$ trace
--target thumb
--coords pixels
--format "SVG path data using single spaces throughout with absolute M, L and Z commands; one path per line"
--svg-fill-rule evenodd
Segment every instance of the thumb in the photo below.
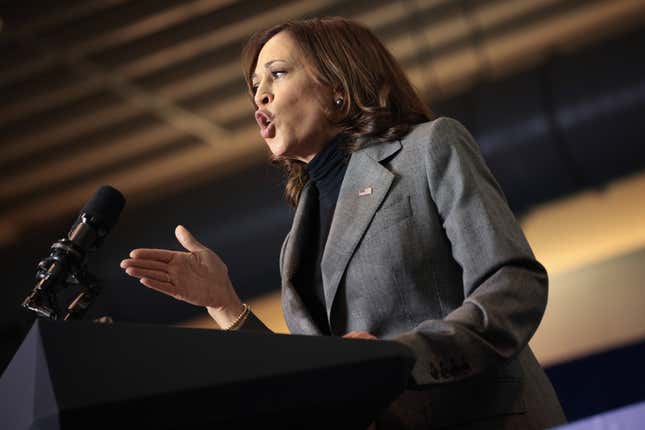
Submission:
M 191 252 L 195 252 L 203 250 L 207 248 L 194 237 L 184 226 L 178 225 L 175 230 L 176 237 L 182 246 L 186 249 Z

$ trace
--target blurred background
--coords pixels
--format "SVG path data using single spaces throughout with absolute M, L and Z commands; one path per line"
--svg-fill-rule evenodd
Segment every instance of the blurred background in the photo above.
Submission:
M 223 258 L 240 295 L 275 331 L 286 331 L 279 304 L 278 256 L 281 243 L 290 226 L 292 211 L 282 199 L 283 174 L 271 164 L 254 120 L 239 65 L 240 48 L 252 32 L 289 19 L 330 15 L 350 17 L 372 28 L 404 67 L 411 80 L 436 114 L 457 118 L 473 133 L 540 261 L 547 267 L 551 280 L 549 306 L 531 346 L 553 380 L 569 419 L 576 419 L 645 399 L 645 239 L 645 0 L 317 0 L 305 1 L 159 0 L 0 1 L 0 253 L 3 276 L 0 300 L 0 370 L 7 365 L 35 317 L 19 306 L 33 286 L 36 263 L 49 254 L 49 245 L 65 235 L 83 205 L 100 185 L 109 184 L 124 192 L 128 202 L 119 222 L 101 248 L 90 257 L 90 269 L 104 282 L 104 289 L 88 317 L 108 315 L 118 322 L 214 327 L 201 308 L 183 304 L 142 287 L 123 273 L 117 264 L 135 247 L 179 248 L 172 231 L 182 223 Z

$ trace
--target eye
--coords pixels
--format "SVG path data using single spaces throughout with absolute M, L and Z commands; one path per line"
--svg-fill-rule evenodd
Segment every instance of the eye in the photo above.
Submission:
M 276 71 L 271 71 L 272 76 L 277 79 L 281 78 L 282 77 L 287 74 L 287 72 L 283 70 L 274 70 Z
M 258 85 L 259 84 L 253 84 L 251 88 L 251 92 L 253 96 L 254 95 L 257 93 Z

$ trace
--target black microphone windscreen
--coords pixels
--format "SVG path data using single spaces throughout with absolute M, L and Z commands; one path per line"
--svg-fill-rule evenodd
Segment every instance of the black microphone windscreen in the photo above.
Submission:
M 84 206 L 81 213 L 85 213 L 93 217 L 101 226 L 109 231 L 115 225 L 118 220 L 119 216 L 125 205 L 126 200 L 122 193 L 116 189 L 110 186 L 101 186 Z

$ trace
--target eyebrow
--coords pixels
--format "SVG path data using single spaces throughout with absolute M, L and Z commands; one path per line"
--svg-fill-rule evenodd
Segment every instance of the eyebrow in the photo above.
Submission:
M 272 60 L 265 63 L 263 67 L 266 69 L 271 65 L 276 62 L 287 62 L 286 60 L 278 59 L 274 59 L 276 60 Z M 251 78 L 252 80 L 257 77 L 257 73 L 254 72 L 251 76 Z

